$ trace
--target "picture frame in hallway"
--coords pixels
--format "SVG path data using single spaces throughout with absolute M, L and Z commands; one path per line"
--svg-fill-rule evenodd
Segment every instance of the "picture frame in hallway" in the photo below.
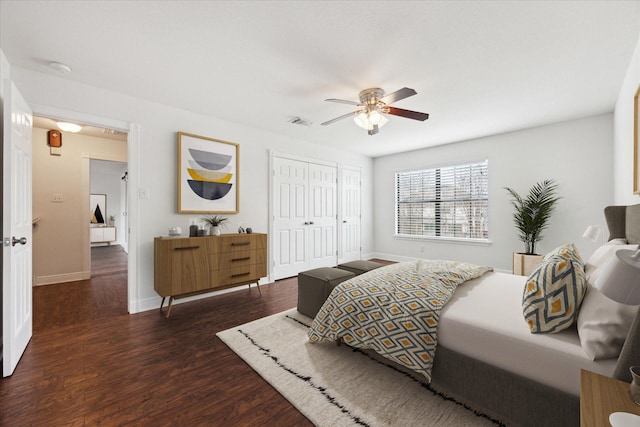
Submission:
M 184 132 L 178 132 L 178 213 L 221 213 L 230 214 L 239 212 L 239 144 Z
M 90 194 L 90 224 L 97 224 L 106 225 L 107 212 L 106 209 L 106 194 Z

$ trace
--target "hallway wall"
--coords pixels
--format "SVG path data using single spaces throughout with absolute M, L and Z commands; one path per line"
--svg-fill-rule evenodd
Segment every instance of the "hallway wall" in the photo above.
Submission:
M 40 285 L 73 281 L 90 278 L 89 211 L 89 163 L 91 158 L 127 161 L 127 143 L 100 138 L 63 133 L 62 156 L 50 155 L 50 148 L 47 143 L 47 129 L 33 128 L 33 217 L 38 219 L 33 231 L 33 263 L 34 285 Z

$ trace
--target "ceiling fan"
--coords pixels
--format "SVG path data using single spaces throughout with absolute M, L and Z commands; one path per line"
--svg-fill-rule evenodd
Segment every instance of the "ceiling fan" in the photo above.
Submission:
M 360 108 L 353 112 L 346 114 L 320 124 L 323 126 L 328 125 L 353 115 L 355 123 L 360 127 L 367 130 L 369 135 L 374 135 L 378 133 L 380 128 L 389 121 L 383 114 L 388 114 L 423 121 L 429 118 L 429 114 L 392 107 L 388 105 L 390 104 L 417 94 L 416 90 L 405 87 L 385 96 L 384 90 L 377 88 L 370 88 L 362 90 L 359 94 L 360 102 L 337 99 L 326 99 L 325 101 L 354 105 Z

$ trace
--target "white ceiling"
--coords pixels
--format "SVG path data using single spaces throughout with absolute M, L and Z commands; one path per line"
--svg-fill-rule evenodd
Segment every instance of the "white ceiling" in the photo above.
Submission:
M 0 45 L 13 66 L 55 74 L 47 65 L 51 60 L 66 63 L 74 70 L 64 78 L 270 131 L 287 136 L 376 156 L 468 139 L 612 111 L 640 33 L 640 1 L 162 1 L 0 1 Z M 394 116 L 378 135 L 369 136 L 349 118 L 325 127 L 319 124 L 353 110 L 351 106 L 323 101 L 327 98 L 356 100 L 360 89 L 379 86 L 389 93 L 405 86 L 415 89 L 419 94 L 395 103 L 395 107 L 430 113 L 429 121 L 420 122 Z M 288 123 L 296 116 L 314 123 L 309 127 Z

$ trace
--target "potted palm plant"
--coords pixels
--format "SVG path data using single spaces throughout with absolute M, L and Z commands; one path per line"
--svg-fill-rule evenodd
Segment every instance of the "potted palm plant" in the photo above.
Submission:
M 536 253 L 536 243 L 542 239 L 542 231 L 547 227 L 550 218 L 560 197 L 557 196 L 557 185 L 554 180 L 545 180 L 534 185 L 525 197 L 520 196 L 516 191 L 510 188 L 505 188 L 512 196 L 512 204 L 514 208 L 514 223 L 519 233 L 519 239 L 525 244 L 525 252 L 513 254 L 513 273 L 527 275 L 541 260 L 543 256 Z
M 209 234 L 212 235 L 217 236 L 221 234 L 221 228 L 225 226 L 225 223 L 229 218 L 217 215 L 213 215 L 213 216 L 202 218 L 204 222 L 210 225 L 210 230 Z

